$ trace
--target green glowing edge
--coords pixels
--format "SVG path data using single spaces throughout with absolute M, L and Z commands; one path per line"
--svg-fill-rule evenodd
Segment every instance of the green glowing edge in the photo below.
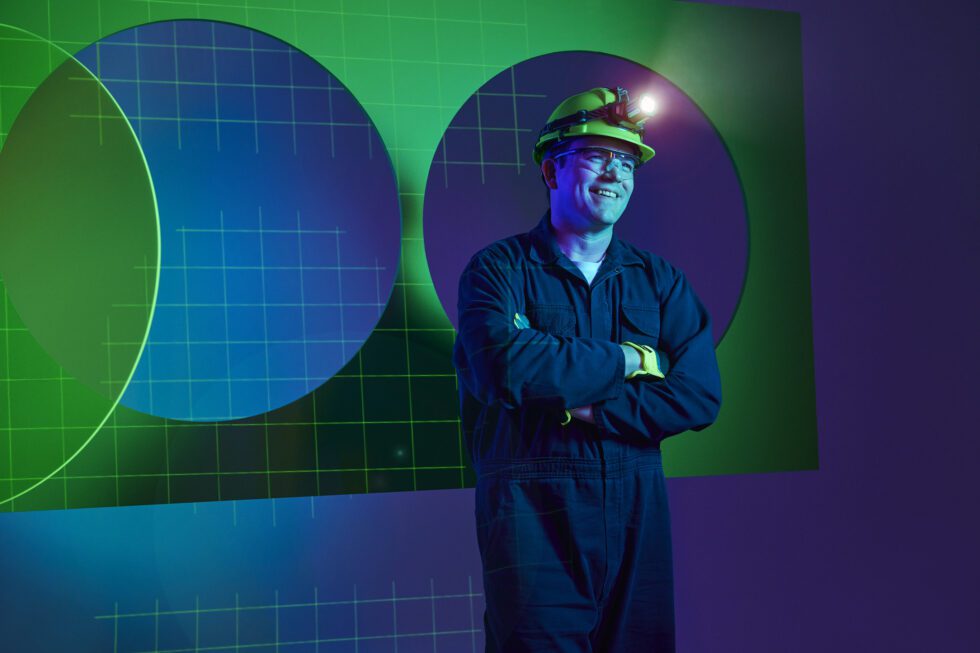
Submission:
M 102 421 L 95 427 L 91 435 L 68 457 L 47 475 L 21 491 L 6 498 L 0 499 L 0 506 L 13 501 L 33 490 L 59 473 L 84 450 L 101 430 L 115 411 L 122 397 L 127 390 L 145 349 L 154 318 L 159 288 L 161 262 L 161 232 L 158 203 L 152 176 L 143 151 L 131 122 L 114 97 L 95 74 L 71 54 L 51 41 L 24 29 L 4 23 L 0 23 L 0 28 L 8 28 L 47 44 L 65 55 L 66 60 L 70 59 L 89 72 L 93 79 L 102 89 L 122 116 L 136 144 L 145 170 L 152 200 L 154 220 L 156 228 L 156 265 L 152 299 L 146 329 L 131 371 Z M 11 128 L 15 124 L 16 118 L 11 123 Z

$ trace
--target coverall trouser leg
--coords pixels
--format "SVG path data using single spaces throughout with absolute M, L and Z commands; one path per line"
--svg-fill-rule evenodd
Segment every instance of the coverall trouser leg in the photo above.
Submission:
M 484 570 L 486 652 L 512 653 L 550 651 L 562 653 L 611 652 L 673 653 L 674 647 L 673 580 L 668 501 L 659 451 L 653 450 L 627 459 L 612 461 L 538 460 L 483 468 L 476 489 L 477 532 Z

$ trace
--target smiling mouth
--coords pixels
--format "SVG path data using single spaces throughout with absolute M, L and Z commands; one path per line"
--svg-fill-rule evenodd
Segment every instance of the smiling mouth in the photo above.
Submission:
M 620 196 L 615 192 L 599 188 L 601 189 L 590 189 L 590 192 L 604 197 L 614 198 L 618 198 Z

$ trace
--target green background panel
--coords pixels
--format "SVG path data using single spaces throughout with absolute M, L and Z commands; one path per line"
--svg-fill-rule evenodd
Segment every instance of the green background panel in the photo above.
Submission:
M 661 1 L 634 8 L 631 20 L 609 21 L 607 7 L 588 1 L 507 2 L 294 0 L 181 2 L 173 1 L 84 0 L 72 2 L 0 4 L 0 21 L 25 28 L 74 53 L 110 33 L 151 21 L 194 17 L 239 23 L 280 38 L 316 58 L 357 97 L 375 123 L 391 155 L 399 185 L 403 223 L 402 263 L 396 286 L 375 333 L 341 373 L 305 398 L 261 417 L 216 425 L 186 423 L 149 417 L 121 407 L 97 437 L 83 474 L 71 464 L 63 471 L 68 483 L 49 483 L 0 509 L 13 510 L 99 505 L 464 487 L 474 482 L 460 438 L 450 354 L 454 332 L 432 288 L 421 238 L 423 194 L 432 157 L 457 109 L 489 78 L 529 57 L 569 50 L 589 50 L 627 57 L 667 77 L 695 101 L 718 130 L 742 182 L 749 216 L 750 252 L 747 280 L 736 316 L 718 350 L 725 396 L 720 420 L 706 431 L 678 436 L 665 442 L 665 466 L 672 477 L 817 468 L 805 180 L 799 18 L 794 14 Z M 0 99 L 19 97 L 18 89 L 4 86 L 11 61 L 0 62 Z

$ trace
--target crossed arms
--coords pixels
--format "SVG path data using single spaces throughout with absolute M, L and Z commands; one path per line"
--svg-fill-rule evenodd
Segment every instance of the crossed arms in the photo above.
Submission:
M 630 347 L 597 338 L 557 336 L 532 328 L 516 328 L 514 318 L 524 304 L 517 295 L 521 270 L 485 252 L 473 257 L 460 279 L 459 332 L 454 359 L 459 376 L 467 391 L 483 404 L 513 410 L 531 407 L 555 409 L 559 413 L 569 409 L 573 417 L 594 423 L 604 435 L 649 438 L 657 441 L 685 430 L 700 430 L 714 421 L 720 408 L 721 388 L 708 315 L 679 271 L 666 281 L 660 303 L 661 316 L 659 350 L 671 361 L 665 380 L 646 375 L 626 380 L 640 366 L 640 353 Z

